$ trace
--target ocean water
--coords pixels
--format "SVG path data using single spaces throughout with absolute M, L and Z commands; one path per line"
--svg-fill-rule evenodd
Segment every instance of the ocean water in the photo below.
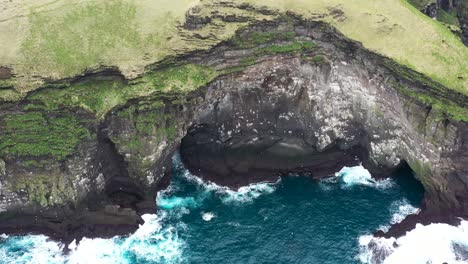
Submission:
M 155 214 L 144 215 L 145 223 L 133 234 L 127 237 L 116 237 L 112 239 L 85 239 L 68 245 L 70 253 L 66 255 L 62 253 L 65 245 L 48 240 L 46 236 L 0 236 L 0 263 L 226 263 L 322 263 L 326 264 L 367 263 L 409 263 L 413 264 L 440 263 L 467 263 L 468 223 L 464 222 L 458 227 L 440 224 L 420 226 L 400 239 L 386 239 L 376 238 L 371 235 L 377 229 L 386 229 L 393 223 L 399 222 L 408 214 L 415 213 L 423 194 L 423 190 L 419 183 L 412 178 L 410 172 L 400 171 L 393 180 L 374 181 L 363 166 L 344 168 L 332 178 L 318 182 L 307 177 L 295 176 L 281 177 L 277 182 L 254 184 L 233 190 L 204 181 L 188 172 L 176 156 L 174 160 L 173 179 L 169 188 L 159 193 L 157 201 L 160 208 Z

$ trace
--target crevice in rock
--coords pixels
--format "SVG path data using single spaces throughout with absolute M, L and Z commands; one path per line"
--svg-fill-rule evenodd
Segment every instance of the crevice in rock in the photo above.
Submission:
M 110 139 L 107 134 L 108 130 L 105 125 L 101 125 L 98 132 L 98 152 L 97 156 L 100 166 L 100 171 L 103 175 L 105 180 L 105 192 L 112 202 L 122 207 L 131 208 L 135 208 L 136 204 L 144 199 L 144 194 L 140 187 L 136 185 L 129 175 L 127 168 L 127 164 L 125 160 L 118 152 L 114 143 Z

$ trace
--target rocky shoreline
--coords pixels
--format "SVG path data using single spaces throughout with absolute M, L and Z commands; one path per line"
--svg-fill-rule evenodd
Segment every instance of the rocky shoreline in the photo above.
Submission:
M 40 233 L 65 242 L 84 237 L 109 237 L 131 233 L 139 227 L 142 214 L 156 211 L 155 196 L 170 180 L 171 157 L 179 148 L 184 162 L 193 173 L 222 185 L 237 187 L 286 174 L 309 174 L 315 178 L 327 177 L 344 167 L 362 163 L 375 177 L 384 177 L 406 162 L 426 189 L 425 208 L 419 216 L 411 216 L 386 234 L 400 235 L 418 222 L 439 221 L 451 222 L 459 216 L 466 216 L 468 200 L 468 144 L 468 125 L 463 114 L 468 102 L 466 95 L 450 91 L 425 76 L 365 49 L 359 44 L 349 40 L 328 25 L 291 16 L 285 19 L 263 22 L 239 32 L 234 39 L 222 43 L 210 50 L 173 58 L 154 66 L 154 74 L 137 80 L 122 80 L 121 76 L 91 74 L 62 87 L 45 87 L 19 103 L 0 105 L 0 127 L 9 139 L 3 140 L 9 151 L 0 161 L 0 201 L 0 232 L 13 234 Z M 104 106 L 97 104 L 94 116 L 74 101 L 81 96 L 94 103 L 94 96 L 83 95 L 82 87 L 106 89 L 112 94 L 123 89 L 148 89 L 148 85 L 161 88 L 149 95 L 133 99 L 106 112 Z M 196 27 L 203 27 L 207 20 L 193 18 Z M 162 91 L 167 86 L 176 87 L 171 92 Z M 53 96 L 63 92 L 56 103 Z M 10 144 L 10 139 L 17 140 L 20 144 Z M 38 155 L 24 154 L 25 149 Z M 34 138 L 32 142 L 23 138 Z

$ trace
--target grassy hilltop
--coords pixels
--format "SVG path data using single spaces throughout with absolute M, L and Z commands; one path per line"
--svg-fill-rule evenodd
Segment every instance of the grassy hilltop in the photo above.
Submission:
M 191 51 L 207 49 L 233 36 L 237 29 L 249 25 L 252 21 L 273 19 L 273 16 L 253 10 L 233 8 L 228 1 L 214 0 L 154 0 L 128 1 L 118 0 L 102 1 L 80 0 L 0 0 L 0 66 L 10 67 L 15 77 L 0 81 L 0 100 L 16 100 L 22 98 L 30 91 L 38 88 L 46 81 L 67 78 L 105 67 L 116 67 L 128 78 L 134 78 L 143 74 L 146 67 L 171 55 L 183 54 Z M 290 11 L 309 19 L 321 20 L 331 24 L 348 37 L 361 43 L 367 48 L 393 59 L 397 62 L 424 74 L 448 88 L 468 95 L 468 50 L 457 37 L 441 24 L 424 15 L 404 0 L 262 0 L 233 1 L 237 4 L 245 2 L 254 6 L 282 12 Z M 215 17 L 205 28 L 188 30 L 183 27 L 186 12 L 199 5 L 201 12 L 248 17 L 245 21 L 226 22 Z M 194 38 L 194 34 L 202 37 Z

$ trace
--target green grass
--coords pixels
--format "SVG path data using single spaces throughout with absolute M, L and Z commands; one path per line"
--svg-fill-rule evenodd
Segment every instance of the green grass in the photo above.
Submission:
M 178 98 L 175 93 L 173 98 L 156 96 L 137 102 L 120 110 L 116 115 L 126 124 L 128 124 L 130 133 L 113 133 L 112 139 L 122 152 L 131 154 L 129 157 L 129 171 L 131 175 L 146 182 L 146 173 L 151 166 L 154 166 L 154 154 L 161 141 L 166 140 L 173 141 L 177 136 L 178 127 L 175 119 L 171 113 L 171 107 L 166 107 L 164 101 L 168 100 L 172 106 L 178 103 Z
M 436 2 L 436 0 L 408 0 L 408 2 L 420 10 L 421 10 L 431 4 Z
M 191 64 L 186 65 L 177 66 L 164 69 L 151 74 L 145 76 L 144 80 L 154 87 L 155 90 L 174 91 L 190 91 L 198 88 L 206 84 L 217 76 L 217 74 L 212 68 Z
M 468 109 L 460 106 L 448 100 L 436 98 L 426 93 L 412 91 L 408 88 L 402 85 L 398 84 L 394 84 L 395 88 L 404 94 L 411 97 L 424 104 L 431 107 L 435 111 L 446 117 L 451 119 L 455 121 L 461 121 L 468 122 Z
M 275 41 L 286 41 L 293 40 L 294 36 L 295 36 L 295 32 L 257 32 L 249 32 L 244 35 L 236 36 L 229 41 L 236 47 L 242 49 L 253 48 L 259 46 L 259 45 L 269 43 Z
M 217 76 L 216 72 L 210 68 L 191 64 L 187 64 L 155 71 L 148 74 L 141 78 L 135 80 L 130 84 L 125 84 L 120 81 L 114 80 L 94 80 L 70 85 L 69 87 L 44 89 L 28 97 L 28 100 L 32 101 L 31 107 L 34 109 L 56 110 L 69 107 L 76 108 L 83 108 L 93 113 L 99 118 L 103 118 L 105 114 L 117 106 L 125 104 L 128 100 L 144 96 L 148 96 L 157 91 L 169 92 L 170 91 L 184 93 L 195 89 L 206 84 Z
M 456 14 L 452 14 L 443 10 L 444 9 L 440 9 L 438 12 L 437 16 L 437 20 L 444 23 L 451 25 L 459 26 L 458 20 L 456 16 Z
M 73 200 L 76 192 L 70 185 L 62 175 L 47 174 L 47 175 L 36 174 L 32 175 L 20 175 L 11 181 L 9 186 L 10 190 L 15 192 L 22 191 L 26 191 L 28 195 L 28 199 L 32 202 L 36 203 L 44 207 L 47 206 L 51 206 L 64 203 Z
M 30 25 L 29 33 L 20 48 L 24 58 L 23 65 L 31 71 L 53 77 L 64 76 L 71 76 L 80 73 L 87 68 L 96 67 L 107 62 L 107 57 L 116 49 L 131 51 L 131 49 L 143 48 L 143 40 L 138 31 L 138 27 L 135 21 L 136 15 L 136 6 L 122 1 L 107 1 L 101 4 L 91 2 L 77 8 L 72 8 L 65 16 L 52 19 L 46 14 L 33 12 L 30 16 Z
M 311 62 L 317 65 L 320 65 L 326 63 L 326 59 L 325 56 L 321 55 L 315 55 L 315 56 L 311 58 Z
M 0 156 L 9 158 L 22 157 L 44 157 L 53 158 L 57 160 L 62 160 L 73 153 L 78 144 L 84 139 L 90 137 L 90 132 L 84 127 L 79 122 L 75 117 L 69 114 L 64 114 L 54 117 L 47 116 L 41 112 L 35 111 L 22 114 L 12 114 L 3 118 L 0 122 L 2 133 L 0 137 Z
M 44 78 L 58 79 L 72 76 L 100 66 L 116 66 L 128 77 L 134 77 L 144 72 L 144 67 L 173 55 L 207 49 L 234 36 L 236 31 L 254 21 L 271 20 L 273 16 L 263 15 L 250 10 L 240 9 L 223 4 L 218 0 L 197 1 L 193 0 L 172 1 L 168 0 L 142 1 L 111 0 L 103 2 L 70 0 L 69 6 L 62 0 L 57 1 L 37 0 L 38 1 L 16 3 L 21 8 L 15 8 L 7 2 L 5 10 L 0 10 L 0 19 L 11 18 L 3 24 L 0 39 L 9 39 L 8 43 L 0 43 L 0 62 L 13 66 L 18 78 L 14 81 L 17 94 L 0 90 L 1 99 L 18 100 L 28 91 L 38 88 Z M 275 0 L 256 1 L 252 0 L 235 1 L 238 5 L 244 2 L 282 12 L 294 13 L 308 19 L 320 20 L 332 25 L 347 37 L 362 43 L 366 48 L 381 54 L 428 76 L 447 87 L 468 95 L 468 51 L 458 38 L 443 25 L 426 16 L 405 0 L 316 0 L 312 1 L 294 0 L 281 1 Z M 186 11 L 196 4 L 200 4 L 202 16 L 210 16 L 214 10 L 219 15 L 233 15 L 250 18 L 252 22 L 226 22 L 217 17 L 213 18 L 211 23 L 197 30 L 188 31 L 176 26 L 183 24 Z M 293 34 L 277 35 L 266 32 L 246 36 L 246 43 L 236 43 L 245 47 L 280 40 L 290 40 Z M 413 0 L 413 5 L 426 5 L 431 0 Z M 331 10 L 340 10 L 344 15 L 337 16 Z M 196 33 L 203 37 L 195 38 Z
M 348 0 L 317 0 L 313 1 L 291 0 L 287 1 L 267 0 L 261 1 L 245 0 L 255 6 L 263 6 L 296 13 L 308 18 L 318 19 L 328 23 L 335 27 L 348 38 L 362 43 L 364 47 L 390 58 L 412 69 L 422 73 L 449 88 L 468 95 L 468 50 L 452 32 L 440 23 L 426 16 L 405 0 L 352 1 Z M 329 8 L 339 9 L 343 12 L 343 16 L 335 17 Z
M 294 42 L 285 44 L 275 44 L 255 50 L 255 54 L 259 56 L 268 55 L 273 55 L 287 53 L 300 52 L 304 52 L 313 51 L 317 49 L 317 45 L 315 43 L 309 42 L 305 42 L 298 41 Z

